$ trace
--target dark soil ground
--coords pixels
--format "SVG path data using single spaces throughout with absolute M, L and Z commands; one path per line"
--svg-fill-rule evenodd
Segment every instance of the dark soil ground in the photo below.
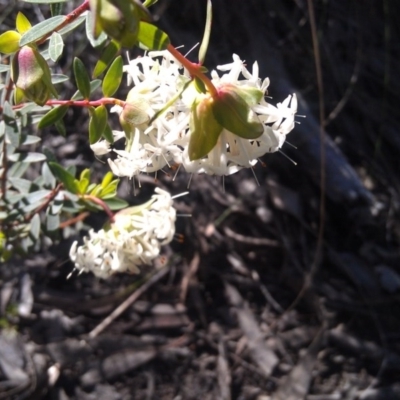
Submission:
M 317 82 L 309 14 L 306 0 L 213 1 L 214 17 L 210 49 L 206 63 L 209 67 L 229 62 L 235 52 L 250 65 L 258 59 L 262 76 L 270 76 L 273 102 L 282 101 L 289 93 L 296 92 L 300 99 L 298 124 L 282 151 L 297 162 L 296 166 L 280 153 L 266 155 L 253 171 L 242 171 L 225 179 L 196 175 L 190 181 L 190 194 L 175 201 L 179 213 L 193 216 L 179 218 L 176 231 L 183 237 L 172 244 L 156 264 L 137 276 L 116 276 L 104 282 L 86 274 L 66 279 L 73 266 L 68 260 L 69 246 L 78 233 L 71 231 L 71 237 L 26 259 L 15 259 L 0 268 L 1 321 L 4 328 L 0 336 L 0 399 L 115 400 L 141 399 L 152 400 L 230 399 L 239 400 L 383 400 L 400 399 L 400 146 L 398 102 L 400 90 L 399 22 L 400 3 L 396 0 L 373 1 L 313 0 L 320 48 L 323 93 Z M 201 39 L 205 16 L 205 1 L 160 0 L 155 9 L 161 27 L 170 33 L 173 43 L 189 49 Z M 69 116 L 68 139 L 59 138 L 49 129 L 44 139 L 65 163 L 75 163 L 79 168 L 94 166 L 100 177 L 103 172 L 87 148 L 84 113 L 78 110 Z M 130 181 L 122 184 L 121 195 L 133 204 L 146 200 L 156 184 L 175 194 L 185 191 L 191 177 L 179 172 L 175 182 L 168 171 L 156 181 L 145 175 L 135 198 Z M 74 56 L 87 57 L 87 66 L 94 62 L 93 51 L 86 51 L 79 37 L 69 37 L 63 67 L 67 71 Z M 10 11 L 10 21 L 23 2 L 0 2 L 1 14 Z M 325 135 L 321 134 L 318 109 L 323 106 Z M 86 221 L 88 225 L 100 226 L 103 220 L 98 216 Z M 26 6 L 35 18 L 41 18 L 36 6 Z M 325 150 L 325 164 L 321 162 L 321 139 Z M 121 315 L 108 317 L 120 307 L 124 307 Z M 325 170 L 325 184 L 321 184 L 321 170 Z M 88 150 L 82 159 L 82 145 Z M 321 191 L 324 199 L 321 219 Z

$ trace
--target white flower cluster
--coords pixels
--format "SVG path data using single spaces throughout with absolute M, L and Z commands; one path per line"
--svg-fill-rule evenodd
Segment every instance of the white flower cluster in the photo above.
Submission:
M 128 208 L 116 214 L 114 220 L 109 229 L 102 229 L 97 232 L 90 230 L 89 236 L 84 238 L 84 244 L 80 247 L 75 240 L 70 250 L 70 257 L 79 272 L 93 272 L 96 276 L 104 279 L 117 272 L 139 273 L 139 266 L 148 264 L 159 255 L 161 246 L 170 242 L 173 238 L 175 231 L 176 210 L 173 208 L 171 195 L 156 187 L 156 194 L 152 196 L 151 200 L 142 205 Z
M 178 96 L 184 85 L 190 78 L 186 70 L 166 51 L 160 52 L 151 52 L 147 55 L 130 61 L 128 66 L 124 67 L 128 75 L 128 84 L 134 84 L 130 96 L 136 98 L 141 110 L 145 110 L 147 114 L 147 121 L 135 126 L 131 141 L 127 140 L 125 150 L 111 150 L 118 156 L 114 159 L 107 159 L 114 175 L 131 178 L 143 172 L 154 172 L 173 164 L 182 165 L 187 172 L 223 175 L 229 175 L 245 167 L 250 167 L 257 163 L 257 159 L 266 153 L 277 151 L 285 141 L 287 134 L 294 128 L 294 118 L 297 111 L 297 100 L 295 95 L 289 96 L 275 107 L 267 102 L 264 97 L 269 84 L 269 79 L 260 80 L 258 64 L 254 63 L 251 73 L 237 55 L 233 55 L 233 62 L 216 68 L 222 72 L 221 76 L 214 70 L 211 74 L 212 82 L 218 91 L 219 86 L 229 84 L 244 88 L 256 88 L 264 94 L 258 105 L 252 107 L 253 116 L 263 124 L 264 133 L 258 139 L 243 139 L 223 128 L 216 145 L 206 156 L 198 160 L 190 161 L 188 153 L 188 146 L 190 139 L 189 123 L 192 103 L 198 94 L 192 85 L 165 111 L 152 121 L 151 118 L 159 111 L 164 109 L 167 103 Z M 98 143 L 92 148 L 99 155 L 103 155 L 110 151 L 107 143 Z M 113 111 L 122 112 L 121 107 L 115 107 Z M 119 138 L 123 136 L 120 132 L 113 132 Z

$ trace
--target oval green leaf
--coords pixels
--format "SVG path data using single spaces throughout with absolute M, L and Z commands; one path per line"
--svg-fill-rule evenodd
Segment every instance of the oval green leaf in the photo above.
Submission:
M 115 41 L 111 41 L 104 49 L 101 55 L 99 60 L 97 62 L 93 72 L 93 78 L 95 78 L 102 74 L 115 58 L 119 51 L 121 46 L 116 42 Z
M 0 35 L 0 52 L 6 54 L 11 54 L 16 52 L 19 48 L 19 44 L 21 36 L 18 32 L 14 31 L 7 31 Z
M 107 140 L 108 143 L 113 144 L 114 142 L 114 137 L 110 126 L 107 124 L 104 130 L 103 135 L 104 139 Z
M 55 162 L 48 162 L 49 167 L 54 176 L 64 185 L 65 189 L 73 193 L 78 193 L 78 186 L 77 182 L 72 174 L 65 169 L 59 164 Z
M 74 73 L 75 77 L 76 84 L 78 88 L 84 99 L 89 99 L 90 95 L 90 79 L 85 67 L 83 63 L 79 58 L 75 57 L 73 64 Z
M 168 35 L 164 32 L 155 26 L 147 22 L 141 21 L 139 28 L 138 40 L 146 49 L 151 50 L 165 50 L 170 43 Z
M 50 59 L 54 62 L 56 62 L 62 54 L 63 51 L 64 43 L 61 35 L 56 32 L 55 32 L 51 35 L 49 43 L 49 53 Z
M 92 113 L 89 123 L 89 140 L 90 144 L 94 144 L 100 139 L 103 134 L 107 125 L 108 115 L 106 107 L 103 104 L 95 109 Z
M 89 11 L 86 18 L 85 29 L 87 38 L 90 42 L 91 46 L 95 48 L 101 46 L 107 39 L 107 35 L 102 31 L 95 39 L 93 32 L 94 31 L 93 27 L 95 24 L 94 18 L 94 13 L 91 11 Z
M 16 19 L 16 28 L 19 33 L 22 34 L 29 30 L 31 27 L 31 25 L 28 19 L 22 12 L 18 12 Z
M 105 97 L 109 97 L 113 96 L 121 84 L 123 72 L 123 61 L 121 56 L 118 56 L 114 61 L 107 72 L 104 78 L 102 85 L 102 90 Z
M 32 28 L 22 35 L 20 42 L 21 47 L 36 41 L 40 39 L 47 34 L 53 31 L 66 20 L 66 16 L 56 16 L 45 20 L 34 26 Z
M 65 115 L 69 107 L 67 105 L 63 105 L 54 108 L 47 113 L 43 117 L 40 121 L 38 125 L 38 129 L 42 129 L 53 124 L 62 119 Z

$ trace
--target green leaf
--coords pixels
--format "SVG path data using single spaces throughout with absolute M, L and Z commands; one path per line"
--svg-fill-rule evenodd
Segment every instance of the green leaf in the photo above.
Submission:
M 124 209 L 130 205 L 125 201 L 119 198 L 113 198 L 111 199 L 106 199 L 104 200 L 105 202 L 111 210 L 117 210 Z
M 13 178 L 12 176 L 8 178 L 9 183 L 11 184 L 13 188 L 17 189 L 20 193 L 29 193 L 30 190 L 32 186 L 32 182 L 30 180 L 14 177 Z
M 49 167 L 54 176 L 64 185 L 65 189 L 75 194 L 79 192 L 78 189 L 78 185 L 76 180 L 73 175 L 66 170 L 59 164 L 55 162 L 48 162 Z
M 48 207 L 46 218 L 46 231 L 49 232 L 55 231 L 59 229 L 60 223 L 60 215 L 58 214 L 52 214 L 51 215 L 50 210 Z
M 17 161 L 21 162 L 28 163 L 38 162 L 46 160 L 46 156 L 44 154 L 40 153 L 33 152 L 29 152 L 27 153 L 15 153 L 9 156 L 8 159 L 13 162 L 17 162 Z
M 213 113 L 215 118 L 218 122 L 221 125 L 229 131 L 242 138 L 247 139 L 255 139 L 261 136 L 264 131 L 264 125 L 260 122 L 250 120 L 250 108 L 246 101 L 233 89 L 226 87 L 226 89 L 220 89 L 218 97 L 213 100 L 212 107 Z
M 28 31 L 22 35 L 20 42 L 21 47 L 36 41 L 40 39 L 47 34 L 53 31 L 66 20 L 66 16 L 56 16 L 45 20 L 34 26 Z
M 115 58 L 119 51 L 121 47 L 118 42 L 112 41 L 111 41 L 103 50 L 99 60 L 97 62 L 94 69 L 93 74 L 93 78 L 95 78 L 102 74 L 110 64 Z
M 190 128 L 190 138 L 188 152 L 190 160 L 197 160 L 207 155 L 215 146 L 221 133 L 223 128 L 215 119 L 212 108 L 213 100 L 211 97 L 207 97 L 193 103 L 191 111 L 189 126 Z
M 54 124 L 58 132 L 64 137 L 66 136 L 66 128 L 63 120 L 59 120 L 54 123 L 56 124 Z
M 28 19 L 22 12 L 18 12 L 16 19 L 16 28 L 19 33 L 22 34 L 29 30 L 31 28 L 31 24 Z
M 103 104 L 94 110 L 91 114 L 91 117 L 89 123 L 89 140 L 90 144 L 96 143 L 101 137 L 107 125 L 108 113 L 106 108 Z
M 64 105 L 53 108 L 47 114 L 45 114 L 38 124 L 38 129 L 42 129 L 53 124 L 62 119 L 65 115 L 69 107 L 67 105 Z
M 10 66 L 8 65 L 0 64 L 0 73 L 6 72 L 10 70 Z
M 7 31 L 0 35 L 0 52 L 6 54 L 10 54 L 14 53 L 18 50 L 20 46 L 19 44 L 21 37 L 21 36 L 18 32 L 14 31 Z
M 112 181 L 109 185 L 102 190 L 99 196 L 100 198 L 104 199 L 108 199 L 116 196 L 117 186 L 118 188 L 119 179 Z
M 63 50 L 64 44 L 62 37 L 59 33 L 55 32 L 51 35 L 49 43 L 49 53 L 50 59 L 54 62 L 56 62 L 62 54 Z
M 89 180 L 90 182 L 90 179 L 91 173 L 89 168 L 85 168 L 84 171 L 83 169 L 80 175 L 80 180 L 85 179 Z
M 87 179 L 80 179 L 78 182 L 78 192 L 81 194 L 85 194 L 88 186 L 89 186 L 89 180 Z
M 62 36 L 74 30 L 85 21 L 86 17 L 86 15 L 81 15 L 75 20 L 64 27 L 57 32 Z
M 107 172 L 103 178 L 101 183 L 101 187 L 104 189 L 105 188 L 109 185 L 113 178 L 113 174 L 109 171 L 110 172 Z
M 107 39 L 107 35 L 102 31 L 97 38 L 94 37 L 93 32 L 93 27 L 95 23 L 94 18 L 94 13 L 91 11 L 89 11 L 86 18 L 85 28 L 86 32 L 86 35 L 92 47 L 96 48 L 97 47 L 101 46 Z
M 89 99 L 91 90 L 90 89 L 90 81 L 89 76 L 83 63 L 79 58 L 75 57 L 73 64 L 74 73 L 77 86 L 84 99 Z
M 211 0 L 207 0 L 207 12 L 206 23 L 203 37 L 199 51 L 199 63 L 203 65 L 207 51 L 209 43 L 210 35 L 211 31 L 212 15 L 212 7 Z
M 40 218 L 39 214 L 35 214 L 31 220 L 30 225 L 30 233 L 33 237 L 34 239 L 38 239 L 40 235 Z
M 51 76 L 51 80 L 53 84 L 53 85 L 65 82 L 69 80 L 69 76 L 62 74 L 52 74 Z
M 111 144 L 115 143 L 114 142 L 114 137 L 110 126 L 107 124 L 104 130 L 103 135 L 104 139 Z
M 35 144 L 41 141 L 41 138 L 37 136 L 33 135 L 27 135 L 23 137 L 23 141 L 22 139 L 21 145 L 30 145 Z
M 42 169 L 41 174 L 45 183 L 44 183 L 43 187 L 48 188 L 54 188 L 56 185 L 56 180 L 54 176 L 51 172 L 47 163 L 43 163 L 42 165 Z
M 151 50 L 165 50 L 170 43 L 168 35 L 161 30 L 155 26 L 149 23 L 141 21 L 139 28 L 138 40 L 146 49 Z
M 107 72 L 104 78 L 102 85 L 102 90 L 105 97 L 109 97 L 113 96 L 121 84 L 123 72 L 123 61 L 121 56 L 118 56 L 114 61 Z

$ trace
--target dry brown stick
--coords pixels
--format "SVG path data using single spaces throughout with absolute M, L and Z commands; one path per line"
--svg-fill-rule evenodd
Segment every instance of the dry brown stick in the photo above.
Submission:
M 146 282 L 133 293 L 123 302 L 108 316 L 87 335 L 91 338 L 94 338 L 113 322 L 117 318 L 130 306 L 144 293 L 154 284 L 158 281 L 169 272 L 169 267 L 166 266 L 162 269 L 149 278 Z

